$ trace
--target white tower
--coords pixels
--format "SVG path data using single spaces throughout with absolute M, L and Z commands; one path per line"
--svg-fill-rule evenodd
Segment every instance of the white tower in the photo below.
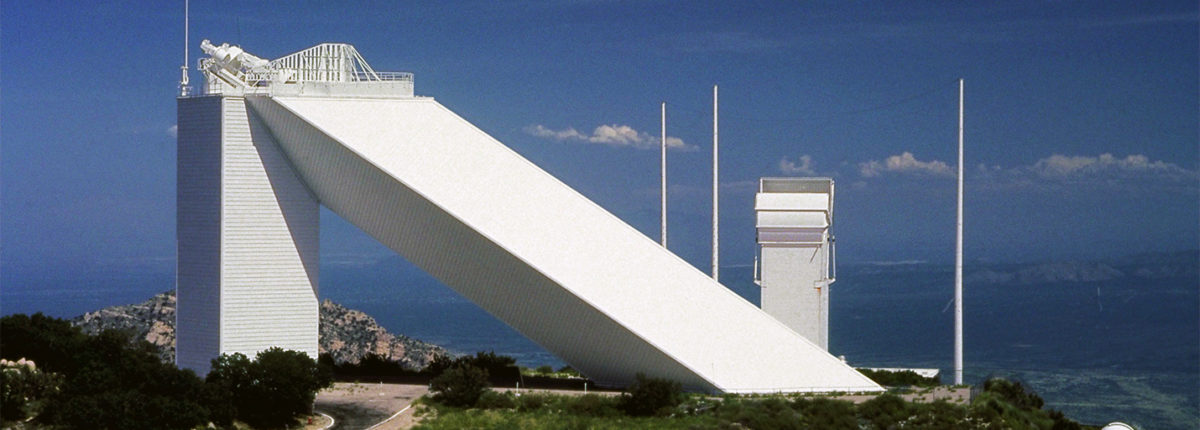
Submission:
M 276 92 L 327 94 L 332 83 L 354 80 L 368 72 L 375 79 L 355 87 L 361 91 L 412 97 L 412 78 L 386 81 L 359 65 L 360 57 L 351 45 L 323 44 L 274 61 L 263 60 L 229 45 L 213 46 L 205 39 L 200 47 L 211 56 L 202 63 L 206 87 L 202 96 L 178 98 L 177 249 L 177 365 L 207 374 L 211 360 L 221 354 L 238 352 L 251 356 L 272 346 L 301 351 L 316 359 L 318 352 L 318 257 L 319 201 L 299 175 L 268 128 L 252 111 L 246 97 L 254 97 L 274 83 Z
M 834 184 L 831 178 L 762 178 L 755 202 L 757 234 L 761 262 L 758 266 L 762 309 L 805 338 L 824 349 L 828 350 L 828 326 L 829 286 L 835 281 L 830 276 L 830 228 L 832 223 Z

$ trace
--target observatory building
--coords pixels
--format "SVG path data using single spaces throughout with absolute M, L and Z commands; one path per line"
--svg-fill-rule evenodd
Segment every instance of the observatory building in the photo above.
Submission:
M 431 98 L 414 96 L 412 74 L 375 72 L 350 44 L 322 44 L 272 61 L 260 59 L 229 45 L 214 46 L 204 41 L 205 91 L 178 99 L 178 365 L 207 373 L 210 360 L 223 353 L 253 354 L 273 345 L 317 355 L 318 207 L 325 206 L 597 382 L 624 387 L 638 372 L 679 381 L 688 389 L 715 393 L 881 391 L 880 387 L 764 311 L 745 300 Z
M 762 178 L 755 201 L 757 241 L 761 263 L 757 266 L 756 281 L 761 287 L 761 304 L 763 310 L 823 349 L 828 350 L 828 319 L 830 285 L 835 281 L 830 275 L 833 241 L 829 232 L 833 218 L 834 181 L 829 178 Z

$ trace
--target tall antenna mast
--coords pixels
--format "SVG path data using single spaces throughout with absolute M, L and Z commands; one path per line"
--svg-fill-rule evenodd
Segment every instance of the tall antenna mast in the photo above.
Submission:
M 664 101 L 661 105 L 661 244 L 665 249 L 667 246 L 667 181 L 666 177 L 667 173 L 667 164 L 666 157 L 667 153 L 666 130 L 666 105 Z
M 719 281 L 719 245 L 718 190 L 719 186 L 718 167 L 718 86 L 714 84 L 713 93 L 713 181 L 712 198 L 713 202 L 712 239 L 712 278 Z
M 963 385 L 963 306 L 962 285 L 963 263 L 963 207 L 964 185 L 963 179 L 964 167 L 963 146 L 964 113 L 964 81 L 960 78 L 959 85 L 958 149 L 957 203 L 956 245 L 955 280 L 955 352 L 954 361 L 955 385 Z
M 181 68 L 181 77 L 179 85 L 181 97 L 187 97 L 190 91 L 188 71 L 189 51 L 189 18 L 190 2 L 189 0 L 185 0 L 185 23 L 184 27 L 185 33 L 185 49 L 183 61 Z

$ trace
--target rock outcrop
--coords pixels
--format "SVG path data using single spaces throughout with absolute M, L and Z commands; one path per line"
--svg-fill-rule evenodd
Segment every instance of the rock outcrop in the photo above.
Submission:
M 443 348 L 405 336 L 393 334 L 377 324 L 374 318 L 362 312 L 325 300 L 320 307 L 319 352 L 330 354 L 336 363 L 357 363 L 369 354 L 374 354 L 399 363 L 408 369 L 422 369 L 435 355 L 447 353 Z M 162 359 L 168 362 L 174 362 L 176 298 L 174 290 L 156 295 L 143 303 L 110 307 L 87 313 L 71 320 L 72 324 L 81 327 L 85 333 L 94 334 L 107 329 L 123 330 L 149 342 L 157 348 Z
M 361 311 L 350 309 L 326 299 L 320 306 L 320 348 L 322 353 L 329 353 L 337 363 L 357 363 L 369 354 L 374 354 L 399 363 L 409 369 L 422 369 L 438 354 L 449 355 L 444 349 L 438 346 L 412 339 L 406 336 L 393 334 L 377 324 L 374 318 Z
M 138 337 L 148 341 L 158 349 L 160 358 L 167 362 L 174 362 L 176 301 L 175 292 L 172 290 L 155 296 L 144 302 L 136 304 L 108 307 L 73 318 L 70 323 L 79 327 L 87 334 L 94 335 L 104 330 L 114 329 L 129 332 Z

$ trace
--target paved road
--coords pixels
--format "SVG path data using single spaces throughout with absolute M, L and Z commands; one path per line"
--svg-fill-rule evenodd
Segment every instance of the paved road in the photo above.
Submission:
M 368 428 L 385 419 L 390 416 L 367 408 L 359 407 L 355 405 L 318 405 L 316 409 L 334 418 L 335 424 L 330 430 L 359 430 Z
M 359 430 L 368 428 L 390 417 L 408 405 L 414 400 L 427 392 L 427 385 L 380 384 L 337 383 L 334 387 L 318 393 L 315 409 L 326 413 L 335 419 L 335 430 Z

